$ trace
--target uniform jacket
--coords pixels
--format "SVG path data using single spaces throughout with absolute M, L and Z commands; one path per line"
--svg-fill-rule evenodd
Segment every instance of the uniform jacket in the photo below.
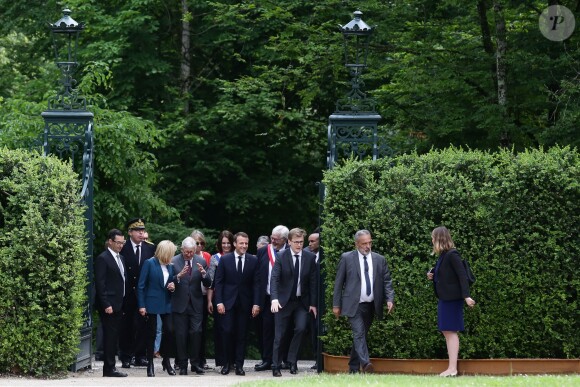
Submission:
M 127 277 L 125 282 L 126 288 L 126 296 L 136 298 L 137 294 L 137 289 L 141 267 L 147 259 L 154 257 L 156 246 L 149 243 L 142 242 L 140 245 L 141 255 L 141 266 L 140 265 L 133 249 L 133 245 L 129 239 L 124 245 L 120 253 L 125 259 Z

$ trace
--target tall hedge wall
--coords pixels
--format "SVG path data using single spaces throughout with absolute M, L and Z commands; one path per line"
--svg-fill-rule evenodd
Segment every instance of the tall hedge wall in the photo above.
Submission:
M 85 304 L 86 266 L 83 209 L 79 202 L 80 180 L 69 165 L 53 157 L 42 157 L 33 153 L 0 149 L 0 373 L 9 372 L 37 375 L 55 374 L 66 370 L 73 362 L 78 351 L 79 338 L 83 309 Z
M 371 162 L 351 162 L 326 173 L 324 180 L 327 192 L 324 204 L 322 243 L 325 250 L 326 292 L 327 309 L 324 319 L 326 325 L 325 350 L 332 354 L 347 354 L 352 341 L 348 322 L 343 318 L 336 321 L 331 313 L 333 285 L 340 252 L 354 249 L 353 234 L 357 229 L 366 228 L 373 233 L 373 250 L 385 255 L 391 269 L 396 296 L 394 313 L 372 325 L 369 342 L 371 356 L 391 358 L 447 358 L 444 340 L 436 329 L 436 299 L 426 273 L 437 261 L 431 254 L 430 230 L 440 225 L 448 226 L 460 253 L 469 260 L 477 278 L 471 294 L 478 303 L 474 310 L 465 310 L 466 330 L 461 336 L 460 356 L 464 358 L 580 358 L 580 315 L 578 301 L 580 254 L 580 167 L 578 151 L 568 148 L 553 148 L 549 150 L 532 150 L 516 154 L 506 150 L 491 153 L 450 149 Z

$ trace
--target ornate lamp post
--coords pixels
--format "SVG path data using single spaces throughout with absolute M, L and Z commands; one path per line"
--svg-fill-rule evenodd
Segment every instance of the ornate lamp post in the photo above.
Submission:
M 77 82 L 73 79 L 74 71 L 78 65 L 77 60 L 77 44 L 79 35 L 84 26 L 70 17 L 71 11 L 64 8 L 62 18 L 53 24 L 49 24 L 53 40 L 55 60 L 57 66 L 60 70 L 62 76 L 61 80 L 62 88 L 53 96 L 48 99 L 48 109 L 41 114 L 44 119 L 43 146 L 44 156 L 53 153 L 64 159 L 71 159 L 75 168 L 79 173 L 83 183 L 80 198 L 86 205 L 85 219 L 85 227 L 87 238 L 87 249 L 86 253 L 88 278 L 87 293 L 87 300 L 84 323 L 80 331 L 81 339 L 79 353 L 75 362 L 70 368 L 74 371 L 91 366 L 92 346 L 92 311 L 90 300 L 93 275 L 92 271 L 93 241 L 93 153 L 94 149 L 93 138 L 93 113 L 87 111 L 85 98 L 79 96 L 74 86 Z
M 53 43 L 55 62 L 62 74 L 63 89 L 56 96 L 49 100 L 49 108 L 68 110 L 81 109 L 86 110 L 86 104 L 84 98 L 78 99 L 77 95 L 74 91 L 73 87 L 76 82 L 72 77 L 74 71 L 78 65 L 77 60 L 78 38 L 85 25 L 78 23 L 70 17 L 71 11 L 68 9 L 64 9 L 62 18 L 50 26 Z
M 370 155 L 375 160 L 379 157 L 390 152 L 390 148 L 379 144 L 377 125 L 381 117 L 375 110 L 376 102 L 370 98 L 361 90 L 364 85 L 361 75 L 366 67 L 370 39 L 374 29 L 362 20 L 362 12 L 358 10 L 354 12 L 354 19 L 340 28 L 344 41 L 344 54 L 345 66 L 349 70 L 351 89 L 344 98 L 340 99 L 336 102 L 336 111 L 329 117 L 328 136 L 328 147 L 327 164 L 329 169 L 333 168 L 338 158 L 347 158 L 352 155 L 361 159 Z

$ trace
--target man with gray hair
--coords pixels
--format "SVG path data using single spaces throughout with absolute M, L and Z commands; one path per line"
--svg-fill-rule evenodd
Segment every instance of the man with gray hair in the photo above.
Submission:
M 360 368 L 366 373 L 372 373 L 375 369 L 370 361 L 367 343 L 367 336 L 375 314 L 379 320 L 383 315 L 383 302 L 387 304 L 388 314 L 392 311 L 394 304 L 394 292 L 389 269 L 385 257 L 371 251 L 372 241 L 371 233 L 364 229 L 356 232 L 354 239 L 356 249 L 342 254 L 338 265 L 333 296 L 333 313 L 337 319 L 342 315 L 348 317 L 353 333 L 353 343 L 349 363 L 349 373 L 358 373 Z
M 272 365 L 275 322 L 274 314 L 271 311 L 271 302 L 270 283 L 272 271 L 277 257 L 279 253 L 288 247 L 287 242 L 289 230 L 286 226 L 280 225 L 274 227 L 270 238 L 271 243 L 257 250 L 258 266 L 260 270 L 261 295 L 260 299 L 261 303 L 260 307 L 263 312 L 260 315 L 257 322 L 257 331 L 259 350 L 260 348 L 262 362 L 255 365 L 255 371 L 261 371 L 270 370 Z
M 195 254 L 197 245 L 195 240 L 191 237 L 186 237 L 181 244 L 181 253 L 172 258 L 175 273 L 179 273 L 175 277 L 175 291 L 172 296 L 172 313 L 176 346 L 176 360 L 179 365 L 180 375 L 187 375 L 187 361 L 189 357 L 192 371 L 203 375 L 204 370 L 199 357 L 201 342 L 204 305 L 201 285 L 210 287 L 211 283 L 210 276 L 206 274 L 207 262 L 200 256 Z M 170 364 L 164 364 L 164 368 L 170 368 Z

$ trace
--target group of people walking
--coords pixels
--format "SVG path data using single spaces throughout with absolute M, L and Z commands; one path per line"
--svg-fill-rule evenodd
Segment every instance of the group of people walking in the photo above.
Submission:
M 315 327 L 319 268 L 318 233 L 310 235 L 310 248 L 303 249 L 307 232 L 298 228 L 290 230 L 284 226 L 278 226 L 272 231 L 271 242 L 259 248 L 256 255 L 248 254 L 249 238 L 247 233 L 223 231 L 218 238 L 217 253 L 212 256 L 200 250 L 205 241 L 202 234 L 196 231 L 182 241 L 179 254 L 175 255 L 177 248 L 170 240 L 163 240 L 156 246 L 144 241 L 145 227 L 143 219 L 132 219 L 127 225 L 129 237 L 128 242 L 120 230 L 114 229 L 109 232 L 105 250 L 94 261 L 96 304 L 103 330 L 103 376 L 122 377 L 128 375 L 115 367 L 115 357 L 118 351 L 122 367 L 147 366 L 147 376 L 155 376 L 153 357 L 158 315 L 163 323 L 160 350 L 163 370 L 171 374 L 188 375 L 188 362 L 193 373 L 204 374 L 206 366 L 203 358 L 204 318 L 213 313 L 216 366 L 221 366 L 220 374 L 227 375 L 232 371 L 241 376 L 245 374 L 243 367 L 246 354 L 246 340 L 251 318 L 256 320 L 262 362 L 256 365 L 256 371 L 272 370 L 274 376 L 281 376 L 281 369 L 288 368 L 292 374 L 297 372 L 296 363 L 301 342 L 308 327 Z M 169 357 L 175 357 L 175 369 Z
M 203 251 L 205 240 L 202 233 L 196 231 L 182 241 L 179 254 L 175 255 L 177 248 L 173 242 L 165 239 L 156 246 L 145 241 L 145 225 L 143 219 L 132 219 L 128 224 L 129 242 L 120 230 L 114 229 L 109 232 L 105 250 L 94 261 L 96 304 L 102 325 L 104 357 L 103 376 L 123 377 L 128 375 L 116 369 L 115 358 L 118 351 L 122 367 L 147 366 L 147 376 L 155 376 L 153 357 L 158 318 L 163 322 L 160 351 L 163 370 L 172 375 L 188 375 L 188 362 L 193 373 L 204 374 L 206 367 L 204 353 L 205 320 L 209 314 L 213 315 L 216 366 L 221 367 L 220 374 L 226 375 L 232 372 L 243 377 L 247 343 L 247 334 L 253 318 L 257 329 L 261 362 L 254 367 L 256 371 L 271 370 L 274 377 L 280 377 L 282 369 L 289 369 L 290 374 L 296 374 L 299 349 L 306 333 L 310 328 L 314 351 L 318 340 L 316 317 L 319 312 L 318 286 L 320 279 L 321 251 L 318 232 L 307 235 L 304 229 L 276 226 L 256 255 L 248 253 L 249 237 L 245 232 L 221 231 L 216 244 L 217 252 L 213 256 Z M 394 307 L 394 293 L 390 272 L 385 258 L 371 250 L 372 240 L 369 230 L 358 230 L 354 237 L 356 250 L 342 254 L 337 270 L 332 310 L 336 317 L 347 316 L 353 332 L 353 346 L 349 363 L 350 372 L 373 372 L 367 345 L 367 335 L 374 317 L 382 318 L 385 303 L 390 314 Z M 433 231 L 434 252 L 440 255 L 437 265 L 427 276 L 434 281 L 439 300 L 439 328 L 446 338 L 450 361 L 445 376 L 457 373 L 458 331 L 463 329 L 462 301 L 471 306 L 475 303 L 470 297 L 467 282 L 461 279 L 461 261 L 447 230 L 446 234 Z M 174 369 L 170 357 L 175 357 Z

